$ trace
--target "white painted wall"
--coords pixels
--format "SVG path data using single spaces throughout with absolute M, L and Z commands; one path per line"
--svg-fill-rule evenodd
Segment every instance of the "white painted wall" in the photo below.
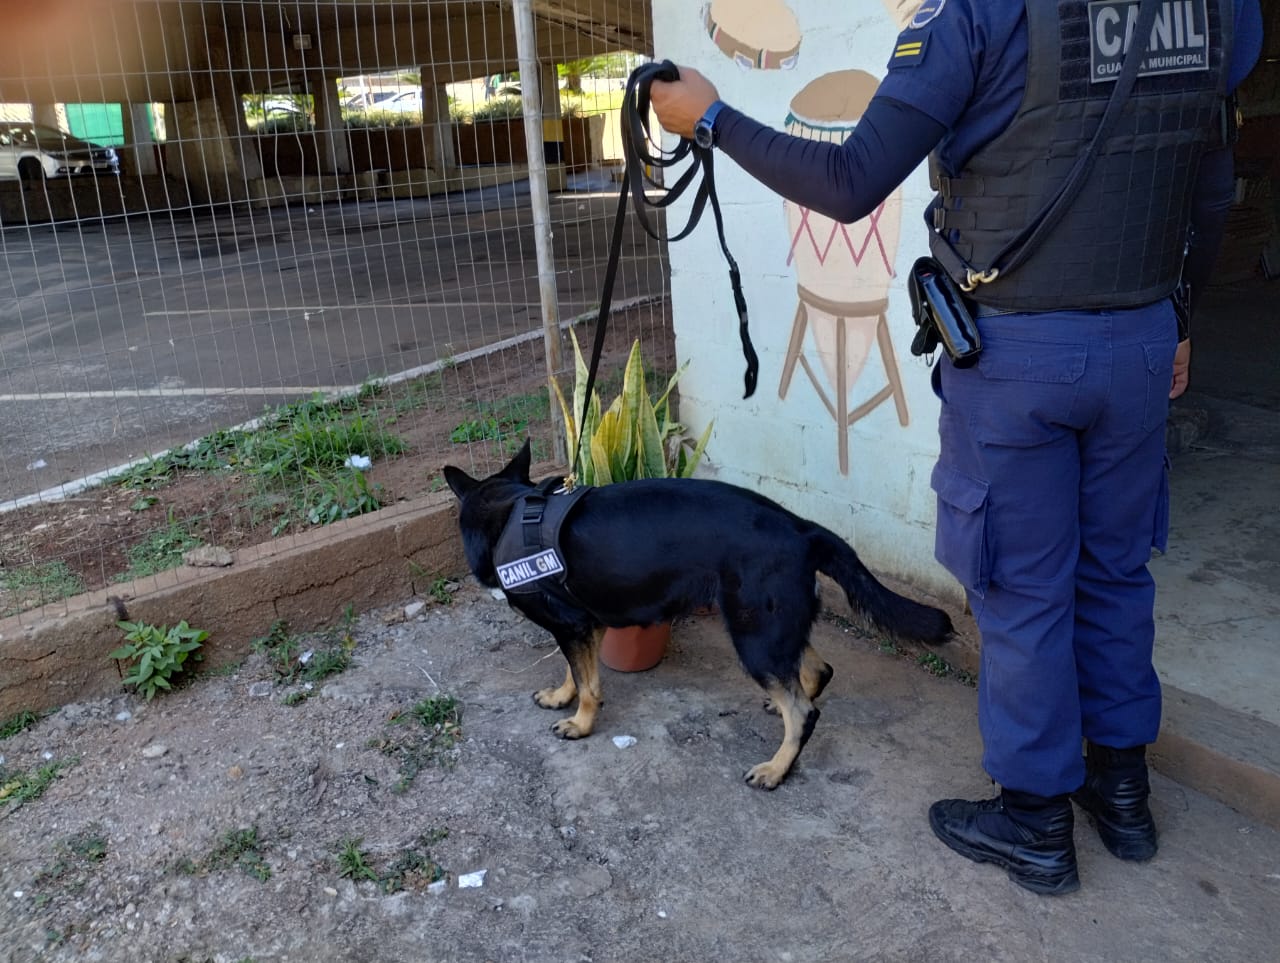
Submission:
M 742 271 L 753 337 L 761 362 L 759 387 L 753 398 L 743 401 L 743 365 L 729 281 L 709 212 L 693 236 L 671 246 L 673 308 L 678 355 L 692 362 L 680 385 L 682 419 L 699 433 L 711 418 L 716 419 L 703 474 L 756 489 L 847 537 L 874 571 L 911 582 L 945 597 L 960 599 L 960 588 L 933 558 L 935 503 L 928 481 L 937 453 L 938 402 L 930 389 L 927 363 L 909 354 L 914 328 L 904 279 L 914 259 L 928 251 L 921 212 L 931 196 L 924 166 L 901 187 L 900 236 L 891 264 L 896 276 L 877 278 L 869 254 L 856 269 L 849 255 L 829 256 L 825 267 L 787 262 L 799 217 L 721 153 L 715 167 L 730 248 Z M 727 102 L 782 130 L 797 94 L 821 76 L 855 68 L 881 78 L 906 11 L 894 0 L 719 0 L 706 6 L 683 0 L 653 0 L 656 57 L 694 66 L 713 80 Z M 803 367 L 797 365 L 784 399 L 779 392 L 798 303 L 797 285 L 819 286 L 844 302 L 888 295 L 887 322 L 908 419 L 905 427 L 891 398 L 848 427 L 848 471 L 842 473 L 837 455 L 839 430 Z M 750 47 L 753 37 L 791 49 L 787 36 L 791 23 L 798 30 L 799 52 L 791 69 L 746 68 L 733 61 L 721 48 Z M 875 341 L 850 391 L 850 410 L 890 384 Z M 836 319 L 812 311 L 803 350 L 829 397 L 835 392 L 818 354 L 813 331 L 834 332 Z M 723 21 L 716 43 L 703 22 L 708 9 Z M 892 248 L 892 210 L 882 217 L 881 238 Z M 683 225 L 688 208 L 673 210 L 670 225 Z M 851 327 L 853 334 L 874 330 L 874 318 Z M 849 229 L 855 244 L 867 234 L 864 223 Z M 833 226 L 828 221 L 814 232 L 824 243 Z M 850 289 L 848 278 L 862 275 L 862 289 Z

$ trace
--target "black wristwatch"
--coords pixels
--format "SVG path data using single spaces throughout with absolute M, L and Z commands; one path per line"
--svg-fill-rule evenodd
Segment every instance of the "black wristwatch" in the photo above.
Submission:
M 715 127 L 717 115 L 726 106 L 722 101 L 716 100 L 708 108 L 702 117 L 696 124 L 694 130 L 694 142 L 700 148 L 709 150 L 716 146 L 717 140 L 717 133 Z

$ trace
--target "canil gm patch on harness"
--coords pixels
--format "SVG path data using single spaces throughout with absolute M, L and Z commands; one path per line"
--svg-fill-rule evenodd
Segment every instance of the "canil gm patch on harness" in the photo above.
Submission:
M 1206 0 L 1165 0 L 1157 11 L 1144 58 L 1138 68 L 1138 77 L 1167 74 L 1209 70 L 1209 32 Z M 1124 56 L 1131 44 L 1139 13 L 1139 0 L 1093 0 L 1088 6 L 1091 50 L 1090 83 L 1115 82 L 1121 71 Z
M 562 573 L 565 568 L 555 550 L 550 548 L 496 567 L 497 573 L 503 589 L 511 589 L 534 582 L 541 579 Z

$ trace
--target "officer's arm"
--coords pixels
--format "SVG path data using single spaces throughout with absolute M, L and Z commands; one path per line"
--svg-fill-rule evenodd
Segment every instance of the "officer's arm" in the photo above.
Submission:
M 887 97 L 874 96 L 850 137 L 842 144 L 820 142 L 779 132 L 730 107 L 721 111 L 716 124 L 719 147 L 743 169 L 770 189 L 798 204 L 849 224 L 868 215 L 922 162 L 947 132 L 943 125 L 916 108 Z

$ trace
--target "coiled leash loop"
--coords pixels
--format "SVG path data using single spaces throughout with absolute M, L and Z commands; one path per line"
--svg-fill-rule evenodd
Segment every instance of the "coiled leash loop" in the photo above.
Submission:
M 670 60 L 638 66 L 629 76 L 622 105 L 621 130 L 624 153 L 624 170 L 610 245 L 584 399 L 572 472 L 576 477 L 581 453 L 582 431 L 592 395 L 603 344 L 621 250 L 629 199 L 642 228 L 652 239 L 663 240 L 650 219 L 648 208 L 663 209 L 677 201 L 689 188 L 700 170 L 703 175 L 692 201 L 689 220 L 679 233 L 669 236 L 667 241 L 678 241 L 689 235 L 697 224 L 709 200 L 714 217 L 720 246 L 727 263 L 739 324 L 739 333 L 746 365 L 744 399 L 754 394 L 758 376 L 758 358 L 749 336 L 747 303 L 741 287 L 740 271 L 727 246 L 722 216 L 715 187 L 712 149 L 699 147 L 691 140 L 683 137 L 672 152 L 666 153 L 653 141 L 649 125 L 650 91 L 653 80 L 676 82 L 679 78 L 678 68 Z M 669 189 L 652 178 L 650 170 L 671 168 L 692 155 L 695 160 Z M 662 192 L 656 200 L 649 199 L 646 186 Z

